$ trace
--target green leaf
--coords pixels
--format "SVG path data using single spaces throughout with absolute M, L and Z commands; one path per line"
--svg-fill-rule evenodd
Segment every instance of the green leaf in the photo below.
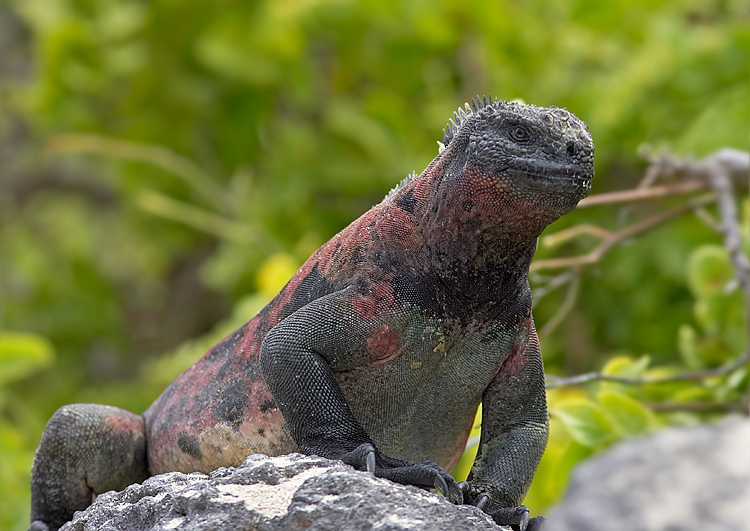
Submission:
M 602 369 L 602 374 L 611 376 L 636 377 L 640 377 L 647 368 L 650 362 L 650 356 L 644 355 L 636 360 L 629 356 L 623 355 L 612 357 Z
M 651 362 L 649 355 L 642 355 L 638 360 L 626 355 L 620 355 L 612 358 L 606 363 L 602 370 L 603 375 L 631 378 L 641 378 Z M 603 390 L 609 390 L 630 395 L 637 396 L 640 390 L 636 387 L 616 382 L 603 381 L 599 384 L 599 388 Z
M 42 337 L 34 334 L 11 332 L 0 332 L 0 387 L 10 382 L 22 379 L 42 369 L 51 365 L 54 359 L 54 349 L 49 341 Z
M 671 400 L 677 403 L 700 402 L 709 402 L 713 400 L 713 394 L 706 388 L 695 385 L 688 388 L 673 393 Z
M 733 270 L 726 251 L 723 247 L 716 245 L 703 245 L 694 250 L 691 254 L 688 261 L 688 285 L 695 296 L 699 298 L 711 297 L 722 293 L 733 278 Z
M 612 426 L 597 405 L 585 400 L 572 400 L 550 411 L 559 418 L 573 439 L 579 443 L 590 448 L 601 448 L 613 440 Z
M 750 372 L 747 367 L 744 367 L 730 374 L 726 381 L 726 387 L 733 390 L 746 390 L 748 385 L 748 377 L 750 376 Z
M 604 414 L 618 435 L 625 437 L 638 435 L 644 432 L 648 429 L 650 423 L 648 410 L 636 400 L 622 394 L 609 391 L 601 391 L 597 396 L 598 403 L 602 408 Z

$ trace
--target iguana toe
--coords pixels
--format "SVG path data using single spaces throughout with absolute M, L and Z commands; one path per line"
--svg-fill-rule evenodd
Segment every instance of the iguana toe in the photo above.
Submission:
M 523 531 L 527 531 L 529 520 L 529 512 L 527 507 L 522 505 L 517 507 L 503 508 L 497 509 L 490 514 L 497 523 L 503 522 L 501 525 L 510 525 L 514 530 Z
M 493 506 L 490 494 L 486 493 L 481 493 L 475 497 L 472 495 L 471 486 L 467 481 L 462 481 L 458 485 L 463 494 L 465 502 L 474 506 L 490 515 L 497 524 L 511 527 L 515 531 L 541 531 L 546 521 L 545 517 L 540 516 L 530 519 L 528 507 L 522 505 L 515 507 L 503 507 Z
M 428 461 L 416 464 L 409 461 L 392 458 L 379 453 L 371 443 L 363 443 L 350 452 L 336 457 L 345 463 L 357 469 L 370 472 L 377 476 L 397 483 L 416 486 L 428 489 L 435 488 L 440 494 L 453 503 L 463 504 L 463 491 L 454 478 L 441 467 L 435 463 Z
M 376 469 L 376 451 L 372 444 L 368 443 L 361 444 L 353 450 L 339 457 L 340 460 L 358 470 L 363 470 L 372 473 L 374 473 Z
M 515 531 L 540 531 L 543 527 L 546 519 L 542 517 L 529 518 L 529 509 L 525 506 L 521 505 L 517 507 L 497 508 L 493 508 L 486 512 L 492 516 L 493 520 L 500 525 L 510 526 Z
M 406 484 L 426 488 L 435 488 L 447 499 L 453 503 L 459 504 L 463 503 L 463 493 L 455 479 L 438 465 L 432 462 L 426 461 L 418 464 L 403 462 L 400 466 L 376 468 L 375 475 L 401 484 Z

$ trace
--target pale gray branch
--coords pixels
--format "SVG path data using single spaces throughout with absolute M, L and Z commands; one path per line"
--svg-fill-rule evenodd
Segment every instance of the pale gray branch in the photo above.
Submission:
M 653 385 L 671 383 L 685 381 L 698 381 L 713 377 L 721 376 L 732 372 L 741 368 L 750 362 L 750 352 L 746 352 L 745 354 L 733 362 L 718 368 L 701 371 L 692 371 L 680 373 L 668 377 L 660 378 L 635 378 L 607 375 L 600 373 L 588 373 L 568 378 L 560 378 L 552 376 L 547 376 L 547 389 L 578 385 L 589 383 L 595 381 L 604 381 L 613 382 L 630 385 Z

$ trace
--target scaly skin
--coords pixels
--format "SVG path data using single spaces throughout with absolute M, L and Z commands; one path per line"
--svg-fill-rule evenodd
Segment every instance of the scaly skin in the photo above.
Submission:
M 62 407 L 50 421 L 38 449 L 32 473 L 32 529 L 55 529 L 91 501 L 91 495 L 167 471 L 208 472 L 221 466 L 237 466 L 251 453 L 278 455 L 296 451 L 338 459 L 397 482 L 437 488 L 453 500 L 478 504 L 499 522 L 525 528 L 528 516 L 521 504 L 546 445 L 548 428 L 542 360 L 531 314 L 531 296 L 526 277 L 539 235 L 547 225 L 572 209 L 588 193 L 593 172 L 593 145 L 585 124 L 564 110 L 484 100 L 454 114 L 439 154 L 420 176 L 412 176 L 312 255 L 279 294 L 259 314 L 211 350 L 167 388 L 141 418 L 114 408 L 84 404 Z M 467 484 L 458 485 L 447 473 L 459 461 L 479 402 L 484 403 L 480 449 Z

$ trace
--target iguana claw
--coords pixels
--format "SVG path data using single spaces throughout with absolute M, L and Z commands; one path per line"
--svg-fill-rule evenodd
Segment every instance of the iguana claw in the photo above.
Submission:
M 434 480 L 434 486 L 440 493 L 444 498 L 449 498 L 448 486 L 446 482 L 442 477 L 438 475 Z
M 478 509 L 483 510 L 488 505 L 490 501 L 490 497 L 488 494 L 484 493 L 477 497 L 477 498 L 474 502 L 474 504 Z
M 509 526 L 515 531 L 541 531 L 546 521 L 544 517 L 538 516 L 532 519 L 529 518 L 529 512 L 528 508 L 522 505 L 515 507 L 495 507 L 491 508 L 491 496 L 487 493 L 482 493 L 472 498 L 471 487 L 468 482 L 464 481 L 458 484 L 462 492 L 467 504 L 471 504 L 490 515 L 497 524 L 502 525 Z
M 368 452 L 366 458 L 366 468 L 367 472 L 375 474 L 376 464 L 376 458 L 374 448 L 372 448 L 372 451 Z
M 392 458 L 380 454 L 371 443 L 363 443 L 350 452 L 338 457 L 343 462 L 359 470 L 365 470 L 379 477 L 387 479 L 397 483 L 416 486 L 424 488 L 434 488 L 439 491 L 441 495 L 453 503 L 458 504 L 463 504 L 463 492 L 454 478 L 438 465 L 429 461 L 417 463 Z
M 340 460 L 358 470 L 364 470 L 371 473 L 375 473 L 376 463 L 376 451 L 372 444 L 367 443 L 363 443 L 348 453 L 339 457 Z

